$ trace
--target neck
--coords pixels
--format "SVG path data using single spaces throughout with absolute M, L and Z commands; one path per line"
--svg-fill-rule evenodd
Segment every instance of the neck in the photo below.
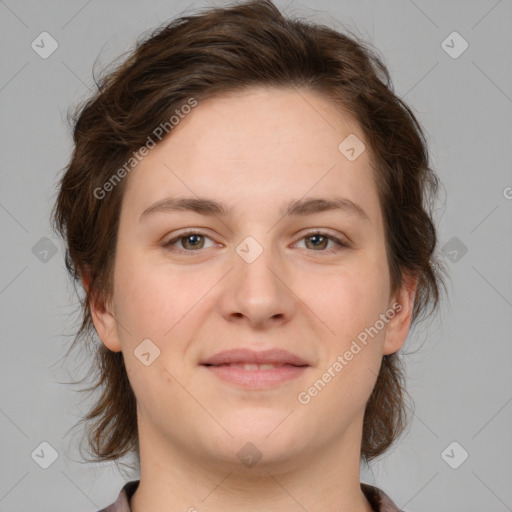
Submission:
M 224 459 L 199 449 L 193 452 L 184 449 L 181 443 L 170 443 L 139 424 L 140 456 L 140 485 L 131 500 L 131 512 L 154 510 L 201 512 L 237 512 L 249 503 L 251 512 L 295 512 L 301 508 L 310 512 L 329 510 L 339 512 L 372 512 L 372 508 L 360 488 L 360 442 L 354 442 L 351 433 L 361 432 L 361 425 L 358 421 L 342 439 L 337 440 L 328 439 L 308 453 L 294 454 L 293 458 L 277 460 L 263 457 L 251 468 L 241 463 L 236 456 Z

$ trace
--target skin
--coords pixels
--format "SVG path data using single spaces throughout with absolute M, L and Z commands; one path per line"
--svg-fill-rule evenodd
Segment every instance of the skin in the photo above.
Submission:
M 114 292 L 104 309 L 92 305 L 94 323 L 101 340 L 111 351 L 122 351 L 137 401 L 141 464 L 140 486 L 131 501 L 132 510 L 207 511 L 297 511 L 371 512 L 372 508 L 360 488 L 360 451 L 364 408 L 373 389 L 383 356 L 400 350 L 409 332 L 416 282 L 410 281 L 392 297 L 386 255 L 384 226 L 367 150 L 351 162 L 337 149 L 341 141 L 353 133 L 369 147 L 360 127 L 324 97 L 305 90 L 254 88 L 199 103 L 129 175 L 121 210 L 114 274 Z M 199 361 L 222 350 L 241 347 L 262 350 L 276 346 L 296 353 L 311 365 L 300 377 L 266 390 L 246 390 L 222 381 L 199 365 Z M 307 405 L 299 403 L 297 395 L 312 386 L 361 333 L 398 302 L 402 308 Z M 233 217 L 204 216 L 194 212 L 159 212 L 139 220 L 144 209 L 166 197 L 197 196 L 212 197 L 234 209 Z M 348 212 L 332 210 L 299 217 L 284 218 L 278 213 L 284 201 L 306 197 L 328 198 L 347 197 L 365 210 L 368 222 Z M 249 264 L 235 250 L 248 235 L 256 239 L 264 252 Z M 161 354 L 147 367 L 133 353 L 142 340 L 150 338 Z M 236 454 L 248 441 L 257 447 L 263 456 L 252 468 L 243 464 Z M 198 228 L 206 237 L 177 239 L 173 247 L 189 252 L 179 255 L 163 244 L 183 233 L 186 228 Z M 315 229 L 351 244 L 347 248 L 314 238 Z

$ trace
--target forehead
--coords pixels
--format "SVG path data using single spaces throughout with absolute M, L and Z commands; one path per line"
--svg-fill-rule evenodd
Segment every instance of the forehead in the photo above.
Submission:
M 378 200 L 372 173 L 368 151 L 364 150 L 356 159 L 350 160 L 345 153 L 347 136 L 350 142 L 359 140 L 362 147 L 367 146 L 363 131 L 352 118 L 343 114 L 331 100 L 317 93 L 295 89 L 254 88 L 202 101 L 173 128 L 170 134 L 149 153 L 130 174 L 124 199 L 140 214 L 152 203 L 170 196 L 214 196 L 220 201 L 233 207 L 248 205 L 270 208 L 274 201 L 277 208 L 282 206 L 283 200 L 295 200 L 305 196 L 325 197 L 331 195 L 344 196 L 361 205 L 372 216 L 378 215 L 377 204 Z

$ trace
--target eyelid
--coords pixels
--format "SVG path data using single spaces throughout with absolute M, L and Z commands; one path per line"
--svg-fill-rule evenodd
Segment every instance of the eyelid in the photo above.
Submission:
M 351 241 L 346 235 L 338 233 L 333 233 L 327 228 L 316 228 L 308 231 L 304 233 L 302 233 L 300 239 L 312 235 L 317 234 L 325 236 L 331 239 L 339 241 L 338 242 L 347 246 L 351 245 Z
M 318 253 L 319 256 L 326 256 L 340 253 L 342 250 L 351 248 L 352 244 L 344 237 L 339 235 L 333 235 L 326 229 L 321 228 L 317 228 L 301 234 L 300 238 L 293 244 L 295 245 L 309 236 L 318 235 L 322 236 L 338 245 L 334 249 L 314 251 L 316 250 L 308 250 L 309 253 Z
M 212 240 L 213 242 L 213 238 L 205 231 L 201 228 L 188 228 L 176 234 L 171 238 L 163 243 L 162 246 L 165 248 L 169 246 L 174 243 L 178 242 L 182 238 L 192 235 L 199 235 Z M 200 252 L 198 251 L 185 250 L 181 249 L 182 252 L 192 253 L 193 252 Z M 179 249 L 176 251 L 178 252 L 181 250 Z

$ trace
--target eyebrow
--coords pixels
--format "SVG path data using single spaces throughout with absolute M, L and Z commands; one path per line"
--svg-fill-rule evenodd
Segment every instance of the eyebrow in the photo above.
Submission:
M 172 213 L 180 211 L 191 211 L 202 215 L 209 216 L 229 217 L 234 215 L 233 209 L 211 198 L 205 197 L 170 197 L 158 201 L 144 210 L 139 220 L 140 221 L 153 214 L 160 213 Z M 361 206 L 346 198 L 334 197 L 336 198 L 309 198 L 289 201 L 283 204 L 280 211 L 281 217 L 301 216 L 305 216 L 322 212 L 336 210 L 360 217 L 363 221 L 370 222 L 369 217 Z

